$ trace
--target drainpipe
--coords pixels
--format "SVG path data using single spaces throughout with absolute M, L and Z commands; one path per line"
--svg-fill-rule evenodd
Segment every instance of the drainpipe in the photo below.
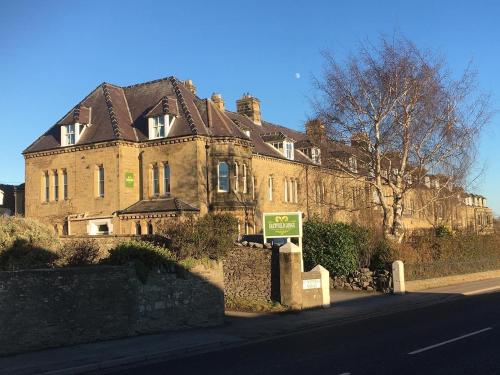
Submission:
M 308 176 L 308 172 L 309 166 L 307 165 L 305 166 L 306 178 L 306 206 L 307 218 L 308 220 L 310 216 L 309 199 L 309 189 Z
M 205 184 L 206 182 L 206 193 L 207 209 L 207 213 L 210 209 L 210 194 L 209 175 L 209 151 L 210 147 L 208 141 L 205 144 L 205 161 L 206 179 Z

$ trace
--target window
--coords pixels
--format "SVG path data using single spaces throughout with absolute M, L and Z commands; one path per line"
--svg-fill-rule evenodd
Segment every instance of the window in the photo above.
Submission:
M 97 227 L 97 234 L 103 235 L 105 234 L 109 234 L 109 229 L 108 224 L 99 224 Z
M 296 179 L 295 178 L 292 182 L 292 184 L 293 198 L 292 198 L 294 203 L 298 203 L 298 184 Z
M 273 199 L 273 180 L 272 176 L 269 176 L 268 183 L 268 195 L 269 201 L 272 201 Z
M 148 222 L 147 227 L 147 233 L 148 235 L 152 235 L 153 233 L 153 226 L 151 222 Z
M 65 170 L 63 170 L 63 198 L 64 200 L 68 199 L 68 180 L 67 171 Z
M 104 191 L 105 185 L 104 178 L 104 168 L 102 165 L 98 167 L 98 197 L 104 197 Z
M 158 196 L 159 194 L 159 172 L 158 165 L 153 165 L 152 170 L 152 195 L 154 196 Z
M 284 143 L 285 150 L 284 148 L 284 154 L 287 159 L 292 160 L 294 159 L 294 146 L 292 142 L 286 141 Z
M 45 192 L 45 201 L 48 202 L 50 198 L 49 189 L 49 174 L 47 170 L 44 174 Z
M 153 123 L 153 138 L 161 138 L 165 137 L 165 116 L 157 116 L 152 119 Z
M 227 163 L 225 162 L 219 162 L 218 167 L 218 191 L 221 192 L 228 192 L 229 190 L 229 168 Z
M 256 195 L 255 194 L 255 176 L 252 176 L 252 199 L 256 200 L 255 199 Z
M 313 147 L 311 150 L 311 158 L 313 162 L 313 163 L 318 164 L 322 163 L 321 162 L 320 153 L 320 149 L 316 147 Z
M 142 234 L 142 230 L 140 222 L 137 222 L 135 225 L 135 231 L 136 235 L 140 235 Z
M 288 202 L 288 181 L 285 177 L 284 182 L 284 202 Z
M 170 168 L 168 164 L 164 164 L 163 168 L 164 176 L 164 193 L 165 195 L 170 193 Z
M 243 168 L 243 192 L 245 195 L 248 191 L 247 190 L 247 167 L 244 163 Z
M 86 127 L 84 124 L 74 123 L 76 124 L 69 124 L 61 126 L 61 146 L 69 146 L 74 145 L 78 142 Z
M 357 173 L 357 159 L 354 157 L 350 157 L 349 160 L 349 170 L 354 173 Z
M 66 145 L 74 145 L 75 143 L 75 125 L 73 124 L 68 124 L 70 125 L 66 125 L 65 144 Z
M 57 169 L 56 171 L 55 169 L 53 173 L 54 187 L 54 201 L 58 201 L 59 197 L 59 177 Z
M 239 168 L 238 163 L 234 163 L 234 192 L 238 192 L 239 186 Z

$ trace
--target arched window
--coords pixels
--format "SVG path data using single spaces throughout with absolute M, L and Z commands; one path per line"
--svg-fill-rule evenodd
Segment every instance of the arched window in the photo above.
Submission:
M 221 192 L 228 192 L 229 190 L 229 167 L 227 163 L 225 162 L 219 162 L 218 167 L 218 191 Z
M 137 222 L 135 225 L 135 229 L 136 235 L 140 235 L 142 234 L 142 230 L 140 222 Z
M 288 180 L 286 177 L 284 180 L 284 202 L 288 202 L 288 194 L 289 196 L 288 187 Z
M 273 180 L 272 176 L 269 176 L 268 183 L 268 195 L 269 201 L 272 201 L 273 199 Z
M 153 226 L 151 222 L 148 222 L 147 227 L 147 233 L 148 235 L 152 235 L 153 233 Z
M 163 187 L 165 195 L 170 193 L 170 168 L 168 164 L 164 164 L 163 168 L 164 176 L 164 187 Z

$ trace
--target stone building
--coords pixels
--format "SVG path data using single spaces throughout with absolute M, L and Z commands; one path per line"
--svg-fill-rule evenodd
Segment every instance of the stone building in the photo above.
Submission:
M 260 100 L 246 93 L 236 102 L 237 112 L 227 111 L 221 94 L 213 94 L 210 99 L 198 98 L 193 82 L 169 78 L 123 87 L 102 83 L 24 151 L 26 167 L 26 215 L 50 223 L 61 234 L 144 234 L 154 232 L 159 223 L 182 219 L 185 215 L 202 215 L 208 212 L 230 212 L 239 219 L 241 233 L 259 233 L 262 213 L 276 211 L 302 211 L 306 219 L 315 215 L 332 220 L 353 221 L 371 225 L 381 217 L 373 200 L 373 193 L 363 179 L 353 179 L 322 162 L 322 150 L 319 144 L 324 133 L 320 122 L 312 121 L 306 125 L 306 132 L 300 132 L 265 121 L 262 116 Z M 469 226 L 470 220 L 474 220 L 474 229 L 479 229 L 477 219 L 491 220 L 491 212 L 482 201 L 481 214 L 471 213 L 464 196 L 459 194 L 453 204 L 454 214 L 440 218 L 433 213 L 425 216 L 416 206 L 420 197 L 432 186 L 414 188 L 413 197 L 405 210 L 405 225 L 411 229 L 429 228 L 441 221 L 451 226 Z M 347 155 L 354 155 L 358 143 L 336 147 Z M 356 167 L 355 156 L 348 160 Z M 463 220 L 464 211 L 470 216 Z
M 0 215 L 12 216 L 13 215 L 24 215 L 24 184 L 16 185 L 0 184 Z

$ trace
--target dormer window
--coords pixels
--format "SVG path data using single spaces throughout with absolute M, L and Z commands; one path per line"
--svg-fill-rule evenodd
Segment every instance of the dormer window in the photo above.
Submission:
M 294 158 L 294 146 L 292 142 L 284 141 L 285 153 L 285 157 L 290 160 L 293 160 Z
M 61 146 L 69 146 L 74 145 L 78 142 L 86 127 L 84 124 L 75 123 L 73 124 L 61 125 Z
M 175 118 L 176 117 L 171 115 L 165 114 L 167 115 L 162 115 L 149 118 L 149 139 L 155 139 L 167 137 Z

